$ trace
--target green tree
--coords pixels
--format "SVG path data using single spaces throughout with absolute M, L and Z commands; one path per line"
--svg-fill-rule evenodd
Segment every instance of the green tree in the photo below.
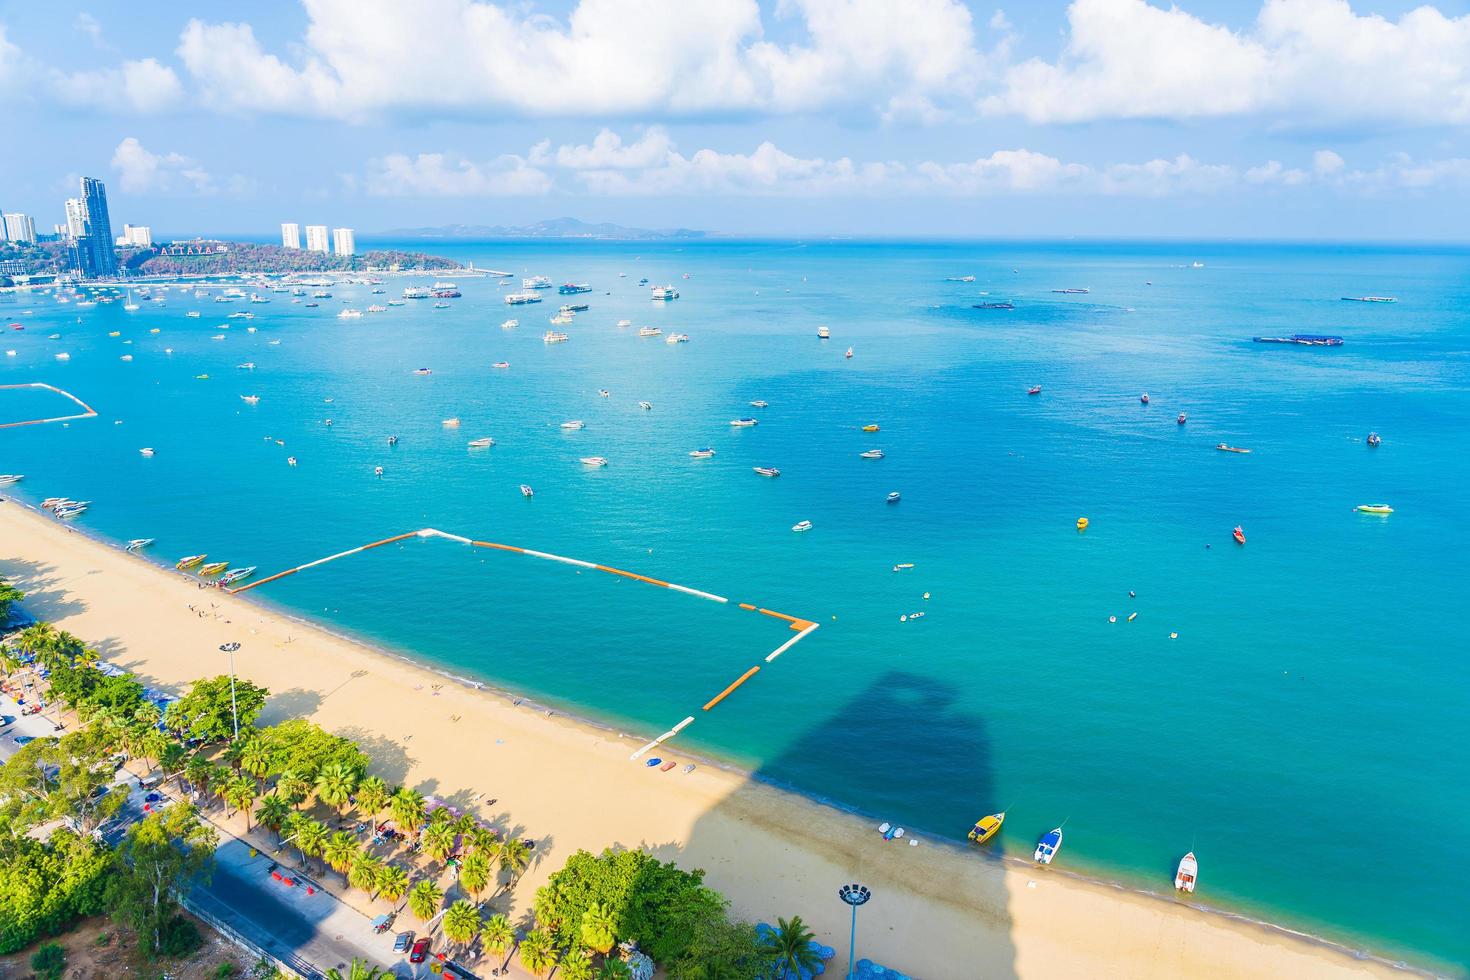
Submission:
M 160 950 L 164 926 L 172 921 L 177 909 L 176 895 L 197 882 L 208 880 L 213 868 L 216 837 L 212 829 L 200 821 L 194 808 L 187 804 L 179 804 L 150 815 L 132 827 L 116 852 L 106 894 L 108 906 L 114 918 L 132 927 L 147 943 L 147 948 L 155 954 Z
M 370 760 L 357 744 L 347 738 L 329 733 L 312 722 L 300 718 L 287 720 L 259 731 L 260 736 L 272 753 L 272 769 L 276 772 L 291 771 L 312 784 L 322 769 L 333 763 L 344 765 L 358 778 L 365 772 Z
M 415 883 L 409 893 L 408 904 L 410 909 L 419 920 L 427 922 L 438 912 L 443 898 L 443 891 L 433 880 L 425 878 Z
M 356 837 L 349 832 L 340 831 L 331 835 L 322 850 L 323 860 L 343 877 L 344 884 L 348 883 L 347 873 L 360 850 Z
M 488 828 L 477 824 L 464 832 L 464 846 L 468 851 L 485 854 L 488 858 L 493 856 L 500 843 L 500 838 L 496 832 Z
M 484 922 L 481 932 L 482 943 L 486 951 L 497 957 L 503 957 L 515 942 L 515 929 L 504 914 L 494 914 Z
M 348 871 L 348 881 L 350 885 L 372 894 L 376 894 L 384 861 L 380 858 L 360 850 L 354 857 Z
M 591 956 L 585 948 L 575 946 L 562 958 L 557 975 L 561 980 L 594 980 L 596 973 Z
M 555 946 L 550 935 L 540 929 L 529 931 L 520 944 L 519 955 L 522 964 L 536 977 L 543 977 L 557 964 Z
M 318 798 L 337 809 L 339 814 L 344 813 L 356 786 L 357 775 L 351 768 L 340 762 L 332 762 L 321 768 L 316 777 L 314 785 Z
M 366 815 L 376 824 L 378 815 L 388 806 L 390 794 L 384 781 L 378 776 L 367 776 L 359 781 L 356 790 L 357 805 L 360 812 Z
M 12 606 L 24 599 L 24 593 L 12 585 L 4 578 L 0 576 L 0 628 L 8 622 Z
M 498 858 L 501 869 L 510 872 L 512 888 L 529 865 L 531 850 L 524 840 L 517 838 L 509 838 L 503 842 L 498 852 Z
M 303 814 L 297 814 L 288 825 L 288 840 L 292 841 L 302 856 L 303 866 L 309 866 L 307 858 L 321 856 L 328 841 L 329 832 L 323 824 Z
M 207 792 L 209 781 L 214 771 L 214 766 L 208 759 L 199 754 L 194 754 L 186 763 L 183 770 L 183 774 L 194 790 L 202 794 Z
M 22 833 L 4 841 L 0 858 L 0 956 L 25 948 L 40 937 L 59 934 L 79 918 L 100 913 L 104 907 L 103 893 L 112 859 L 110 852 L 89 837 L 82 837 L 65 828 L 54 831 L 44 843 Z
M 186 695 L 170 704 L 165 715 L 165 724 L 172 730 L 184 736 L 210 742 L 223 741 L 234 734 L 236 710 L 241 731 L 251 726 L 264 706 L 269 691 L 243 678 L 235 678 L 233 707 L 230 675 L 220 675 L 195 681 Z
M 389 807 L 393 820 L 405 831 L 413 835 L 423 825 L 425 817 L 425 798 L 415 790 L 403 786 L 393 794 Z
M 251 817 L 253 805 L 256 798 L 256 785 L 254 781 L 246 776 L 236 776 L 227 783 L 224 795 L 227 804 L 235 810 L 244 812 L 247 824 L 247 833 L 251 827 Z
M 403 868 L 390 864 L 386 864 L 378 871 L 375 884 L 377 895 L 395 903 L 407 893 L 409 886 L 409 878 L 407 873 Z
M 46 980 L 60 980 L 65 968 L 66 957 L 64 950 L 58 943 L 44 943 L 30 959 L 30 966 L 35 973 Z
M 582 943 L 601 954 L 605 955 L 616 945 L 618 924 L 616 916 L 612 909 L 603 903 L 593 902 L 582 914 L 580 926 L 580 938 Z
M 445 937 L 451 942 L 461 947 L 466 947 L 478 936 L 481 926 L 480 913 L 475 905 L 462 899 L 451 904 L 445 912 L 442 924 Z
M 275 833 L 279 842 L 283 829 L 288 823 L 293 815 L 293 811 L 287 802 L 277 794 L 269 794 L 262 800 L 256 814 L 258 822 Z
M 364 960 L 353 958 L 345 974 L 337 967 L 330 968 L 326 974 L 327 980 L 377 980 L 393 976 L 389 972 L 379 967 L 369 964 Z
M 623 960 L 613 958 L 603 960 L 596 973 L 597 980 L 632 980 L 632 971 Z
M 488 856 L 480 851 L 474 851 L 465 856 L 460 865 L 459 882 L 474 898 L 477 904 L 481 894 L 488 885 L 491 877 L 491 864 Z
M 451 824 L 445 821 L 438 821 L 430 824 L 425 830 L 422 836 L 422 849 L 435 860 L 443 863 L 453 851 L 456 835 L 454 828 Z
M 275 791 L 293 807 L 298 807 L 307 797 L 311 789 L 311 783 L 303 777 L 292 771 L 287 771 L 282 773 L 275 785 Z
M 126 794 L 112 790 L 116 764 L 111 755 L 112 749 L 103 732 L 86 729 L 62 737 L 38 739 L 22 747 L 0 771 L 0 798 L 20 799 L 20 818 L 31 825 L 65 817 L 73 820 L 82 834 L 88 834 L 119 810 Z
M 789 920 L 778 918 L 777 929 L 762 938 L 761 949 L 768 956 L 777 975 L 784 975 L 786 971 L 799 973 L 804 969 L 811 970 L 821 962 L 820 955 L 811 947 L 815 937 L 798 915 Z
M 749 977 L 769 974 L 770 959 L 763 949 L 760 937 L 750 923 L 730 922 L 722 918 L 708 918 L 697 923 L 687 950 L 669 966 L 669 974 L 676 980 L 744 980 Z
M 240 753 L 240 768 L 257 780 L 259 788 L 263 790 L 267 778 L 273 771 L 273 754 L 267 741 L 257 735 L 247 742 Z

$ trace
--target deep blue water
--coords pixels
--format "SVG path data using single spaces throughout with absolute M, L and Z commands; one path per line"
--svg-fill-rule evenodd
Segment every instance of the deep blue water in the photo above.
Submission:
M 1005 851 L 1027 854 L 1038 834 L 1067 819 L 1062 865 L 1164 891 L 1180 853 L 1199 852 L 1202 900 L 1448 969 L 1470 964 L 1470 899 L 1450 869 L 1470 868 L 1466 644 L 1460 619 L 1470 580 L 1461 502 L 1470 474 L 1470 253 L 1461 250 L 1210 244 L 572 243 L 502 242 L 436 248 L 484 266 L 593 283 L 566 345 L 540 340 L 561 298 L 510 310 L 496 280 L 457 278 L 465 295 L 445 311 L 420 302 L 354 321 L 334 318 L 430 279 L 387 280 L 385 297 L 342 285 L 315 311 L 288 302 L 228 307 L 172 291 L 166 307 L 77 309 L 42 296 L 0 298 L 0 320 L 26 324 L 1 340 L 0 384 L 48 380 L 94 405 L 98 420 L 0 431 L 0 471 L 27 473 L 20 496 L 94 499 L 81 525 L 106 539 L 157 536 L 156 560 L 197 552 L 270 571 L 424 525 L 615 565 L 817 620 L 823 627 L 706 716 L 697 707 L 790 635 L 780 623 L 696 599 L 521 557 L 415 540 L 281 581 L 255 594 L 336 628 L 652 736 L 691 712 L 702 715 L 678 743 L 891 820 L 959 839 L 977 816 L 1006 807 Z M 1253 345 L 1253 334 L 1341 333 L 1340 349 Z M 0 391 L 0 417 L 29 417 L 52 396 Z M 667 306 L 649 302 L 640 276 L 683 291 Z M 688 345 L 636 337 L 640 325 L 690 333 Z M 1394 505 L 1390 518 L 1354 514 L 1357 503 Z M 1391 306 L 1340 301 L 1364 293 L 1399 297 Z M 972 310 L 980 300 L 1014 300 L 1015 311 Z M 593 472 L 576 460 L 596 453 L 612 463 Z M 754 476 L 751 465 L 779 466 L 778 481 Z M 727 420 L 749 413 L 760 426 L 731 430 Z M 1253 449 L 1249 456 L 1214 451 L 1220 441 Z

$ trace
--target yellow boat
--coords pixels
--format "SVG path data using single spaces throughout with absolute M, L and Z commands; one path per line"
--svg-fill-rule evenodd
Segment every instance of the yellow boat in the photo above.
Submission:
M 862 430 L 864 432 L 875 432 L 879 431 L 879 426 L 876 424 L 863 425 Z
M 213 575 L 224 571 L 228 568 L 229 562 L 216 562 L 203 565 L 199 568 L 199 574 L 204 575 Z
M 1076 526 L 1079 531 L 1085 530 L 1089 525 L 1089 520 L 1085 517 L 1077 518 Z
M 189 556 L 181 559 L 176 562 L 176 568 L 182 570 L 190 568 L 200 564 L 208 556 L 204 554 Z
M 998 833 L 1005 819 L 1005 812 L 1001 812 L 980 818 L 968 835 L 969 840 L 977 844 L 985 843 Z
M 1362 513 L 1387 515 L 1394 512 L 1392 507 L 1386 504 L 1364 504 L 1356 507 L 1355 510 Z

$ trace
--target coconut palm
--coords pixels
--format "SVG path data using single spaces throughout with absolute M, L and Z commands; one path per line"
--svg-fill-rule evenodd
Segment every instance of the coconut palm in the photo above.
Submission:
M 133 720 L 143 727 L 157 728 L 162 716 L 160 710 L 154 703 L 145 701 L 133 712 Z
M 307 858 L 321 856 L 328 840 L 328 830 L 322 823 L 298 813 L 288 826 L 289 835 L 302 855 L 303 865 L 307 865 Z
M 349 884 L 364 891 L 375 894 L 381 870 L 384 866 L 384 862 L 381 858 L 368 854 L 363 851 L 358 851 L 353 858 L 347 876 Z
M 530 860 L 530 849 L 524 840 L 514 838 L 504 841 L 499 850 L 498 857 L 501 869 L 510 872 L 512 879 L 511 883 L 512 888 L 527 867 Z
M 326 974 L 327 980 L 382 980 L 382 978 L 390 978 L 392 974 L 380 967 L 369 965 L 365 960 L 353 959 L 346 973 L 344 973 L 337 967 L 330 968 Z
M 556 964 L 556 953 L 552 938 L 546 933 L 538 929 L 530 931 L 521 941 L 519 953 L 521 963 L 537 977 L 544 977 Z
M 599 953 L 606 955 L 616 943 L 618 923 L 616 915 L 610 907 L 603 903 L 593 902 L 583 913 L 580 925 L 580 936 L 583 943 Z
M 426 922 L 438 912 L 443 898 L 443 891 L 433 880 L 425 878 L 415 883 L 409 893 L 408 904 L 410 909 L 417 918 Z
M 459 875 L 459 881 L 462 887 L 470 893 L 478 904 L 480 895 L 489 883 L 491 875 L 491 865 L 489 857 L 481 851 L 473 851 L 462 860 Z
M 463 833 L 463 845 L 466 850 L 492 856 L 495 850 L 499 847 L 500 839 L 497 833 L 489 828 L 476 824 Z
M 486 951 L 495 956 L 503 957 L 515 942 L 515 931 L 508 918 L 502 914 L 495 914 L 486 920 L 481 930 L 482 943 Z
M 256 797 L 256 786 L 254 781 L 244 776 L 237 776 L 228 782 L 224 795 L 224 799 L 229 806 L 244 812 L 246 816 L 247 826 L 247 834 L 251 827 L 250 822 L 252 807 Z
M 162 770 L 166 778 L 182 772 L 188 758 L 187 750 L 177 741 L 169 739 L 160 752 L 158 758 L 159 766 Z
M 360 850 L 356 836 L 346 831 L 340 831 L 331 835 L 322 848 L 322 857 L 327 864 L 343 876 L 344 884 L 348 883 L 348 871 Z
M 274 790 L 291 805 L 298 808 L 308 795 L 312 786 L 308 780 L 293 772 L 285 772 L 278 778 Z
M 421 793 L 406 787 L 397 790 L 390 799 L 389 809 L 394 821 L 404 830 L 409 833 L 415 833 L 423 825 L 425 817 L 425 801 Z
M 279 841 L 282 830 L 291 819 L 293 812 L 288 803 L 277 794 L 272 794 L 265 797 L 257 811 L 256 816 L 259 823 L 273 831 Z
M 442 923 L 444 936 L 451 942 L 462 947 L 467 946 L 479 935 L 481 922 L 480 914 L 476 906 L 462 899 L 451 904 L 445 912 Z
M 257 737 L 246 743 L 240 754 L 240 768 L 257 780 L 261 789 L 263 790 L 266 778 L 272 771 L 272 753 L 270 747 L 263 738 Z
M 603 960 L 596 973 L 597 980 L 631 980 L 632 972 L 628 965 L 621 959 L 611 958 Z
M 379 776 L 368 776 L 359 781 L 356 791 L 357 806 L 361 812 L 367 815 L 376 823 L 378 814 L 387 807 L 390 796 L 386 784 Z
M 344 813 L 356 787 L 356 773 L 349 767 L 341 763 L 332 763 L 323 767 L 317 774 L 314 785 L 318 798 L 336 808 L 340 814 Z
M 453 851 L 456 838 L 456 832 L 450 821 L 440 820 L 429 823 L 422 836 L 422 848 L 431 858 L 442 863 L 446 860 Z
M 155 727 L 148 727 L 140 733 L 137 746 L 138 752 L 144 760 L 156 760 L 160 765 L 164 754 L 170 746 L 174 744 L 167 735 Z
M 396 903 L 409 890 L 409 880 L 407 872 L 403 869 L 395 865 L 384 863 L 377 871 L 375 883 L 375 897 L 382 897 L 387 899 L 392 903 Z
M 789 920 L 778 918 L 777 929 L 764 935 L 761 942 L 762 952 L 769 956 L 778 976 L 784 975 L 788 971 L 799 974 L 804 970 L 813 970 L 822 960 L 812 945 L 815 936 L 798 915 Z
M 197 754 L 188 759 L 183 770 L 184 776 L 196 792 L 205 793 L 208 789 L 208 784 L 214 769 L 209 760 Z
M 585 948 L 579 947 L 573 947 L 563 958 L 558 969 L 557 976 L 563 980 L 594 980 L 595 970 L 591 956 Z

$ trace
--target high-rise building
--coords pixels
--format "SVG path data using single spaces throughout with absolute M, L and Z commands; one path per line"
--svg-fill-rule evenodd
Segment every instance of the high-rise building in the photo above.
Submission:
M 3 215 L 4 234 L 7 241 L 33 243 L 37 240 L 33 218 L 22 213 L 8 213 Z
M 330 252 L 330 245 L 327 226 L 321 225 L 307 225 L 306 230 L 306 246 L 308 250 L 326 253 Z
M 335 255 L 349 257 L 355 254 L 355 247 L 354 230 L 349 228 L 335 228 L 333 232 L 333 250 Z
M 126 223 L 123 227 L 123 234 L 117 238 L 116 244 L 120 246 L 148 247 L 152 245 L 151 227 L 147 226 L 135 226 Z
M 288 249 L 299 250 L 301 246 L 300 232 L 298 223 L 282 223 L 281 227 L 282 247 Z
M 66 238 L 74 240 L 87 235 L 85 209 L 82 201 L 78 199 L 68 199 L 65 205 L 66 223 L 65 228 Z
M 90 275 L 107 277 L 115 275 L 118 269 L 104 182 L 94 178 L 82 177 L 81 182 L 81 197 L 89 247 L 92 254 Z

